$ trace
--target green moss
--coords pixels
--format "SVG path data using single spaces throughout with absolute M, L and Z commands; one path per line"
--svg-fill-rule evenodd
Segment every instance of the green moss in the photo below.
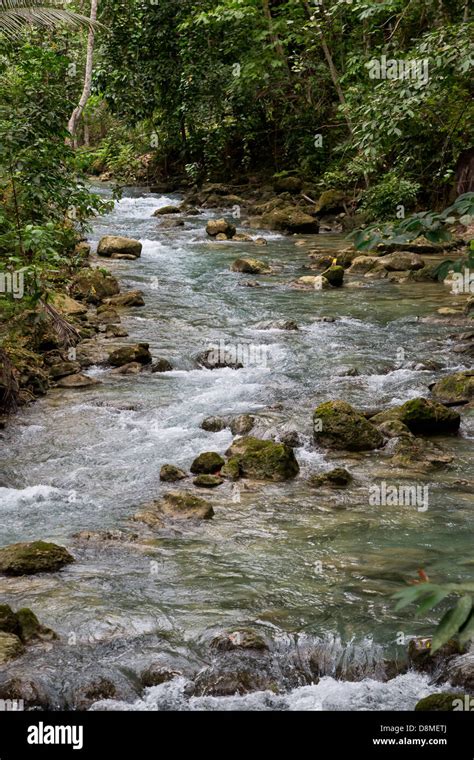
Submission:
M 371 450 L 380 447 L 383 443 L 383 436 L 369 421 L 350 406 L 347 402 L 337 400 L 323 403 L 314 411 L 313 418 L 315 442 L 332 448 L 356 451 Z
M 460 417 L 459 413 L 435 401 L 429 401 L 424 398 L 417 398 L 408 401 L 399 408 L 399 418 L 409 429 L 414 434 L 440 434 L 457 432 L 460 425 Z
M 226 453 L 230 458 L 238 461 L 240 473 L 243 477 L 263 479 L 277 481 L 284 480 L 295 477 L 299 471 L 299 466 L 292 449 L 285 444 L 249 437 L 244 437 L 235 441 Z
M 19 634 L 20 626 L 18 618 L 9 605 L 5 604 L 0 604 L 0 631 L 6 633 Z
M 188 518 L 209 519 L 213 517 L 214 513 L 212 506 L 205 500 L 184 492 L 169 492 L 163 499 L 159 505 L 163 513 L 171 516 Z
M 329 268 L 322 272 L 322 276 L 326 278 L 330 284 L 334 287 L 340 287 L 343 285 L 344 273 L 344 267 L 337 265 L 333 265 L 329 267 Z
M 208 474 L 201 474 L 196 476 L 193 481 L 193 484 L 198 487 L 211 488 L 216 487 L 220 485 L 224 482 L 223 478 L 216 475 Z
M 19 637 L 13 634 L 4 632 L 0 632 L 0 666 L 11 660 L 19 656 L 23 653 L 23 646 Z
M 433 397 L 438 401 L 445 404 L 463 404 L 467 403 L 474 398 L 474 371 L 469 371 L 455 373 L 441 379 L 431 388 Z
M 160 480 L 167 482 L 174 482 L 183 479 L 187 477 L 186 473 L 182 469 L 170 464 L 166 464 L 161 467 L 160 472 Z
M 323 486 L 336 487 L 343 487 L 348 485 L 353 480 L 351 475 L 345 468 L 336 468 L 331 471 L 310 477 L 309 482 L 310 487 L 319 487 Z
M 40 541 L 29 543 L 20 543 L 11 545 L 0 549 L 0 573 L 8 575 L 24 575 L 42 572 L 53 572 L 74 561 L 74 559 L 65 548 L 52 543 Z
M 229 459 L 221 469 L 221 475 L 225 478 L 231 480 L 238 480 L 240 477 L 240 466 L 238 457 L 234 457 Z
M 53 630 L 46 627 L 41 624 L 36 616 L 30 608 L 21 608 L 16 613 L 19 621 L 20 629 L 20 637 L 22 641 L 26 643 L 33 640 L 52 639 L 57 638 L 57 634 Z
M 225 463 L 225 461 L 217 452 L 204 452 L 197 457 L 193 462 L 190 469 L 193 474 L 213 474 L 219 471 Z
M 418 701 L 415 707 L 415 711 L 454 711 L 456 704 L 456 700 L 463 700 L 463 695 L 456 693 L 447 693 L 443 692 L 443 693 L 432 694 Z

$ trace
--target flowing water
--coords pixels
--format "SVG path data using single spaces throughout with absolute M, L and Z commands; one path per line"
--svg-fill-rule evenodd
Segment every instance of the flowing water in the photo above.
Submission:
M 311 411 L 324 400 L 342 398 L 361 408 L 385 407 L 425 393 L 436 375 L 409 367 L 434 358 L 451 371 L 464 367 L 448 338 L 454 326 L 423 319 L 436 311 L 446 294 L 440 285 L 371 281 L 330 291 L 301 291 L 288 288 L 289 280 L 306 273 L 307 249 L 295 246 L 294 239 L 266 232 L 267 246 L 207 240 L 204 229 L 209 214 L 186 218 L 185 228 L 161 229 L 153 211 L 178 199 L 130 192 L 95 226 L 90 238 L 95 243 L 104 234 L 122 234 L 143 241 L 141 259 L 106 263 L 126 289 L 139 288 L 144 292 L 146 307 L 130 310 L 122 320 L 132 341 L 147 341 L 154 356 L 172 361 L 173 372 L 120 377 L 99 366 L 88 370 L 103 384 L 81 391 L 56 391 L 21 412 L 3 437 L 0 544 L 42 538 L 68 546 L 77 561 L 59 573 L 0 580 L 0 594 L 12 607 L 28 606 L 61 636 L 61 644 L 34 647 L 8 670 L 20 676 L 32 673 L 53 702 L 70 704 L 74 683 L 101 674 L 121 674 L 123 699 L 99 702 L 97 707 L 151 709 L 411 709 L 419 697 L 434 690 L 426 677 L 409 672 L 385 683 L 380 678 L 384 658 L 402 659 L 409 636 L 429 633 L 438 614 L 417 621 L 411 609 L 396 613 L 391 595 L 422 566 L 437 582 L 473 577 L 469 446 L 473 436 L 472 418 L 465 414 L 460 436 L 440 441 L 455 458 L 451 469 L 429 474 L 390 471 L 387 452 L 353 456 L 326 453 L 311 443 Z M 139 506 L 165 492 L 158 473 L 167 461 L 187 469 L 195 455 L 207 450 L 224 452 L 232 440 L 231 431 L 205 432 L 199 425 L 206 416 L 250 412 L 258 416 L 257 434 L 267 438 L 297 429 L 304 444 L 295 451 L 302 471 L 297 479 L 283 484 L 246 483 L 238 491 L 229 483 L 204 496 L 214 503 L 215 519 L 196 525 L 172 526 L 134 542 L 79 542 L 72 537 L 80 529 L 142 531 L 130 518 Z M 190 697 L 186 688 L 191 675 L 216 659 L 208 643 L 219 632 L 246 627 L 262 630 L 271 640 L 271 657 L 280 695 L 266 691 L 240 697 Z M 409 507 L 369 506 L 368 489 L 375 479 L 394 477 L 397 483 L 428 484 L 431 504 L 425 513 Z M 197 369 L 192 357 L 219 341 L 248 352 L 251 362 L 239 371 Z M 330 494 L 305 486 L 308 474 L 346 465 L 356 478 L 348 489 Z M 230 262 L 244 254 L 270 261 L 277 273 L 259 277 L 260 287 L 243 287 L 251 277 L 230 272 Z M 169 683 L 149 689 L 138 698 L 135 675 L 152 660 L 182 674 Z M 313 686 L 307 674 L 293 681 L 288 669 L 297 657 L 304 674 L 307 653 L 318 649 L 323 679 Z M 300 330 L 259 329 L 259 322 L 295 319 Z M 320 235 L 316 244 L 335 251 L 347 245 L 339 235 Z M 344 375 L 348 367 L 358 369 L 359 376 Z

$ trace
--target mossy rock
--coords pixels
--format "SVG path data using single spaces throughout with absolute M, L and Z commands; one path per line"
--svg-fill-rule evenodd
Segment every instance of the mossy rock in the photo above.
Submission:
M 245 478 L 252 478 L 276 481 L 281 481 L 295 477 L 300 470 L 292 448 L 283 443 L 277 443 L 248 436 L 236 439 L 226 453 L 229 458 L 238 461 L 240 475 Z
M 173 517 L 183 519 L 211 519 L 214 515 L 214 511 L 211 505 L 206 500 L 184 492 L 170 492 L 161 500 L 160 507 L 164 514 Z
M 225 461 L 222 456 L 215 452 L 204 452 L 197 457 L 193 462 L 190 469 L 193 474 L 213 474 L 219 471 L 225 463 Z
M 240 435 L 244 435 L 250 432 L 254 426 L 255 422 L 255 418 L 249 414 L 243 414 L 232 418 L 230 421 L 230 427 L 231 433 L 235 436 Z
M 239 650 L 245 650 L 264 651 L 269 649 L 268 643 L 264 637 L 252 629 L 240 629 L 232 632 L 224 632 L 217 635 L 211 642 L 211 648 L 224 652 Z
M 134 345 L 124 346 L 111 352 L 108 358 L 108 363 L 116 367 L 120 367 L 126 364 L 137 362 L 141 364 L 148 364 L 152 362 L 152 358 L 149 349 L 149 344 L 144 343 Z
M 239 479 L 241 475 L 240 466 L 238 457 L 232 457 L 224 465 L 221 470 L 221 477 L 234 481 Z
M 398 440 L 393 451 L 392 463 L 405 468 L 421 469 L 426 470 L 438 469 L 449 465 L 453 460 L 453 455 L 445 452 L 438 446 L 429 440 L 415 436 L 411 434 L 409 436 L 403 435 Z
M 152 364 L 151 371 L 154 373 L 161 373 L 168 372 L 173 370 L 173 366 L 167 359 L 163 358 L 159 358 Z
M 0 604 L 0 631 L 5 633 L 9 633 L 19 635 L 20 631 L 20 625 L 17 614 L 13 611 L 9 605 L 5 604 Z
M 323 277 L 327 279 L 331 286 L 336 287 L 340 287 L 343 285 L 344 275 L 345 270 L 343 266 L 333 265 L 321 273 Z
M 160 216 L 172 214 L 176 214 L 180 213 L 181 209 L 179 207 L 171 205 L 166 205 L 168 206 L 161 207 L 156 210 L 153 214 L 153 216 Z
M 383 435 L 388 438 L 406 437 L 411 438 L 412 434 L 406 425 L 397 419 L 391 419 L 379 422 L 376 426 Z
M 236 227 L 225 219 L 221 218 L 222 219 L 209 220 L 206 226 L 206 230 L 207 234 L 211 237 L 215 237 L 220 234 L 225 235 L 226 239 L 231 239 L 235 235 L 236 231 Z
M 324 212 L 326 213 L 331 212 L 344 211 L 345 210 L 344 206 L 349 200 L 349 196 L 345 191 L 331 189 L 323 192 L 319 198 L 316 207 L 316 211 L 319 213 Z
M 308 482 L 310 486 L 315 488 L 327 486 L 336 488 L 347 486 L 352 480 L 352 476 L 345 468 L 336 468 L 325 473 L 318 475 L 314 475 L 310 477 Z
M 217 475 L 209 474 L 199 474 L 193 480 L 193 484 L 198 487 L 208 488 L 212 488 L 216 487 L 220 485 L 224 482 L 223 478 Z
M 234 261 L 231 267 L 231 271 L 236 272 L 250 274 L 263 274 L 271 272 L 271 268 L 266 265 L 263 261 L 252 258 L 242 258 Z
M 157 500 L 145 506 L 132 517 L 133 521 L 142 522 L 152 528 L 160 528 L 163 524 L 163 518 L 168 517 L 179 520 L 186 519 L 211 519 L 214 515 L 214 511 L 210 503 L 203 499 L 183 491 L 173 491 L 165 495 L 162 500 Z
M 430 695 L 419 700 L 415 707 L 415 711 L 420 712 L 426 712 L 439 711 L 446 712 L 455 710 L 456 704 L 459 704 L 458 700 L 463 699 L 463 695 L 457 693 L 443 692 Z
M 0 666 L 3 665 L 9 661 L 18 657 L 23 653 L 24 649 L 23 645 L 19 637 L 11 633 L 0 632 Z
M 317 233 L 319 230 L 319 224 L 318 220 L 295 206 L 289 206 L 284 208 L 276 208 L 262 216 L 261 221 L 262 226 L 269 229 L 289 232 L 292 233 Z
M 160 480 L 167 482 L 175 482 L 182 479 L 186 478 L 187 474 L 181 469 L 173 465 L 169 464 L 166 464 L 161 467 L 160 472 Z
M 43 572 L 54 572 L 71 563 L 75 560 L 66 549 L 53 543 L 49 543 L 41 541 L 37 541 L 29 543 L 19 543 L 0 548 L 0 573 L 7 575 L 25 575 Z
M 77 299 L 92 304 L 98 304 L 107 298 L 117 295 L 120 291 L 118 280 L 105 270 L 97 268 L 86 268 L 79 271 L 74 277 L 71 288 L 72 295 Z
M 113 236 L 109 235 L 101 238 L 98 245 L 97 251 L 97 255 L 110 258 L 114 255 L 124 255 L 136 258 L 141 257 L 142 245 L 138 240 L 119 236 Z
M 28 608 L 22 608 L 17 611 L 16 615 L 19 622 L 20 630 L 20 637 L 23 642 L 27 643 L 40 640 L 50 640 L 59 638 L 53 630 L 42 625 L 33 611 Z
M 212 416 L 205 418 L 201 424 L 202 429 L 208 432 L 219 432 L 223 430 L 228 426 L 229 422 L 228 418 L 226 418 L 215 416 Z
M 299 177 L 290 175 L 288 176 L 278 176 L 274 177 L 274 182 L 273 186 L 276 193 L 280 193 L 287 192 L 291 194 L 295 194 L 300 193 L 303 185 L 302 181 Z
M 424 398 L 418 398 L 408 401 L 400 407 L 398 417 L 409 429 L 414 435 L 421 434 L 430 435 L 437 434 L 456 433 L 460 426 L 460 414 L 435 401 L 430 401 Z
M 468 371 L 458 372 L 443 378 L 430 387 L 434 399 L 439 402 L 445 405 L 460 405 L 469 403 L 474 397 L 474 369 Z
M 354 451 L 365 451 L 379 448 L 383 443 L 383 437 L 379 430 L 345 401 L 336 400 L 323 403 L 317 407 L 313 414 L 314 436 L 316 442 L 326 447 Z

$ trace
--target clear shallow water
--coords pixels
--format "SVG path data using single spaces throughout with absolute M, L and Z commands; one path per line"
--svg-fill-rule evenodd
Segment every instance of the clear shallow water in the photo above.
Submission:
M 57 575 L 0 580 L 0 594 L 15 607 L 29 606 L 64 638 L 59 654 L 34 649 L 14 667 L 21 673 L 32 667 L 54 681 L 78 670 L 125 667 L 134 671 L 153 657 L 195 670 L 210 662 L 209 641 L 218 631 L 252 624 L 268 633 L 288 654 L 298 645 L 294 637 L 309 636 L 312 641 L 342 642 L 331 663 L 344 661 L 344 647 L 357 646 L 356 660 L 369 651 L 367 676 L 377 674 L 377 663 L 387 656 L 401 657 L 405 647 L 395 644 L 400 631 L 407 637 L 429 632 L 432 620 L 414 620 L 412 610 L 396 613 L 391 595 L 422 566 L 435 581 L 472 577 L 472 497 L 469 489 L 473 424 L 466 414 L 461 436 L 441 442 L 456 458 L 449 471 L 416 476 L 430 487 L 430 508 L 425 514 L 406 507 L 371 507 L 367 491 L 374 478 L 389 477 L 386 454 L 335 456 L 314 448 L 310 438 L 312 409 L 323 400 L 341 397 L 362 408 L 381 407 L 426 393 L 434 374 L 397 367 L 397 351 L 403 347 L 407 362 L 437 358 L 451 371 L 463 366 L 445 338 L 458 328 L 423 321 L 448 297 L 440 286 L 427 284 L 399 286 L 379 281 L 332 291 L 298 291 L 288 288 L 288 281 L 305 273 L 306 249 L 294 246 L 294 240 L 266 232 L 267 247 L 206 241 L 204 216 L 186 218 L 186 227 L 161 231 L 151 212 L 177 198 L 133 195 L 118 203 L 113 213 L 97 222 L 91 238 L 94 243 L 105 233 L 135 236 L 144 242 L 141 260 L 106 263 L 127 288 L 142 288 L 147 306 L 131 311 L 123 320 L 132 340 L 148 341 L 153 355 L 168 358 L 176 370 L 163 374 L 117 377 L 98 367 L 90 370 L 104 384 L 81 392 L 56 391 L 24 411 L 4 436 L 0 503 L 0 544 L 43 538 L 68 546 L 78 561 Z M 78 530 L 121 529 L 143 533 L 129 518 L 139 506 L 164 492 L 158 472 L 166 461 L 188 468 L 194 456 L 205 450 L 225 451 L 232 439 L 230 432 L 206 433 L 199 426 L 205 416 L 247 412 L 259 414 L 258 433 L 266 437 L 292 429 L 304 433 L 306 444 L 295 452 L 302 468 L 298 479 L 288 484 L 244 484 L 236 504 L 230 483 L 205 496 L 214 503 L 214 520 L 147 535 L 139 543 L 79 543 L 71 537 Z M 222 339 L 226 344 L 265 347 L 267 363 L 238 370 L 195 370 L 192 357 Z M 354 486 L 332 495 L 307 489 L 306 476 L 340 463 L 355 475 Z M 253 277 L 231 273 L 230 263 L 242 254 L 269 261 L 278 273 L 260 279 L 260 288 L 241 287 Z M 293 697 L 318 709 L 328 695 L 357 710 L 349 689 L 343 699 L 340 684 L 330 677 L 324 697 L 321 684 Z M 390 705 L 397 685 L 369 682 L 359 689 L 373 693 L 374 709 Z M 146 696 L 146 706 L 156 710 L 166 698 L 179 703 L 180 683 Z M 292 318 L 298 322 L 299 332 L 255 329 L 260 321 Z M 406 696 L 427 685 L 410 673 L 400 683 L 401 694 Z M 319 236 L 315 244 L 333 249 L 346 245 L 340 236 Z M 292 697 L 271 698 L 270 709 L 291 709 Z M 188 709 L 214 709 L 210 704 L 187 701 Z M 341 377 L 344 367 L 357 367 L 358 377 Z M 409 482 L 414 473 L 396 473 L 396 483 Z M 255 703 L 268 697 L 244 697 L 241 705 Z M 327 316 L 339 317 L 334 323 L 316 321 Z

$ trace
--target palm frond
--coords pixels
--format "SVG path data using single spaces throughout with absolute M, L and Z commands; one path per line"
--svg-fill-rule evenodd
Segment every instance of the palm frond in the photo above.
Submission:
M 8 355 L 4 349 L 0 347 L 0 411 L 8 415 L 16 410 L 17 406 L 17 401 L 19 390 L 19 385 L 15 369 Z
M 80 338 L 78 330 L 71 324 L 53 307 L 49 304 L 40 300 L 39 304 L 45 313 L 53 329 L 63 346 L 67 347 L 76 345 Z
M 62 25 L 66 25 L 73 28 L 96 28 L 94 24 L 87 17 L 64 8 L 62 3 L 40 0 L 0 0 L 0 34 L 10 39 L 18 39 L 26 26 L 40 26 L 45 28 L 52 29 Z

